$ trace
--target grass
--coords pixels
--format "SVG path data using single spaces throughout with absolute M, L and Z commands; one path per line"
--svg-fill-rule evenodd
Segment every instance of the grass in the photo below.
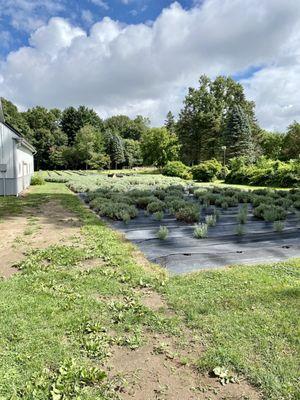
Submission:
M 76 213 L 82 224 L 81 232 L 83 237 L 81 247 L 59 245 L 30 253 L 20 265 L 23 272 L 7 280 L 0 280 L 0 399 L 44 400 L 49 399 L 114 399 L 119 382 L 115 383 L 106 378 L 104 372 L 110 346 L 115 345 L 137 348 L 143 343 L 143 331 L 147 330 L 172 335 L 182 335 L 181 319 L 200 336 L 205 348 L 203 355 L 197 362 L 200 371 L 211 371 L 217 367 L 232 369 L 243 375 L 264 393 L 265 399 L 276 400 L 294 400 L 300 397 L 298 376 L 299 344 L 299 303 L 300 259 L 271 265 L 245 266 L 171 277 L 159 267 L 147 268 L 140 267 L 134 257 L 135 247 L 122 239 L 120 235 L 108 227 L 82 205 L 80 201 L 62 183 L 47 184 L 40 186 L 34 186 L 26 198 L 0 198 L 0 215 L 3 220 L 14 214 L 21 214 L 24 207 L 38 207 L 41 203 L 51 199 L 59 199 L 64 207 Z M 147 287 L 164 293 L 175 315 L 165 316 L 142 305 L 137 290 Z M 87 270 L 77 267 L 91 258 L 98 259 L 102 267 Z M 117 339 L 110 336 L 111 331 L 117 332 Z M 96 299 L 96 295 L 101 295 L 101 299 Z
M 298 378 L 299 344 L 299 309 L 300 259 L 271 265 L 241 266 L 218 271 L 197 273 L 185 276 L 178 276 L 171 279 L 166 287 L 166 293 L 169 301 L 173 308 L 185 315 L 187 324 L 198 331 L 202 335 L 206 350 L 198 365 L 201 370 L 211 370 L 217 366 L 233 367 L 236 371 L 244 373 L 254 385 L 258 385 L 264 390 L 265 398 L 277 400 L 298 399 L 300 395 Z

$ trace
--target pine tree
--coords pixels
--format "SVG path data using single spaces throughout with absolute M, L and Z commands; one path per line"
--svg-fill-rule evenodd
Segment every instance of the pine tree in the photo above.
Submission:
M 245 156 L 250 159 L 253 157 L 253 141 L 251 129 L 249 121 L 247 115 L 243 109 L 240 105 L 234 105 L 229 112 L 227 118 L 227 123 L 226 128 L 224 134 L 224 143 L 227 149 L 227 158 L 239 157 L 240 156 Z
M 175 133 L 176 125 L 175 118 L 171 111 L 169 111 L 166 117 L 166 119 L 164 125 L 169 132 L 171 133 Z
M 107 150 L 109 154 L 111 160 L 116 170 L 118 165 L 123 164 L 125 161 L 124 148 L 124 144 L 122 138 L 118 135 L 114 133 L 108 132 L 107 131 L 108 143 Z

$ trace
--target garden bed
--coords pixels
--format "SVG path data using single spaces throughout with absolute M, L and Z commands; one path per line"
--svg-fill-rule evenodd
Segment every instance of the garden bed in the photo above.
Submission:
M 82 195 L 91 208 L 115 228 L 124 233 L 125 237 L 139 247 L 150 261 L 160 264 L 173 273 L 184 273 L 202 269 L 216 268 L 231 265 L 278 261 L 300 256 L 300 215 L 299 208 L 300 190 L 280 191 L 266 189 L 249 192 L 229 187 L 202 187 L 177 179 L 150 175 L 145 177 L 127 177 L 110 179 L 106 177 L 96 178 L 87 177 L 85 183 L 72 180 L 68 185 L 76 192 L 86 189 Z

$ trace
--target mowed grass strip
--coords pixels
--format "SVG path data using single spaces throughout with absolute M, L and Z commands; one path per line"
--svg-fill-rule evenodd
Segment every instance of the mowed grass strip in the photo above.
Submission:
M 180 334 L 179 320 L 183 317 L 187 325 L 195 329 L 205 345 L 205 352 L 198 362 L 199 370 L 209 371 L 218 366 L 225 366 L 242 374 L 263 391 L 266 399 L 299 399 L 299 293 L 300 259 L 277 264 L 247 267 L 236 267 L 217 271 L 170 277 L 160 268 L 146 269 L 138 265 L 134 257 L 134 246 L 124 240 L 82 205 L 78 198 L 61 183 L 33 187 L 25 199 L 1 199 L 4 223 L 8 215 L 22 212 L 23 206 L 37 206 L 43 201 L 59 199 L 65 207 L 76 213 L 82 224 L 83 243 L 79 249 L 61 244 L 30 254 L 21 265 L 22 273 L 0 283 L 0 399 L 100 399 L 113 399 L 116 393 L 114 389 L 122 384 L 118 381 L 114 386 L 103 374 L 110 346 L 115 344 L 110 337 L 110 330 L 116 332 L 121 344 L 139 346 L 144 341 L 141 333 L 144 329 L 176 335 Z M 135 290 L 146 286 L 164 293 L 175 312 L 175 316 L 165 317 L 142 306 Z M 79 266 L 88 259 L 99 259 L 102 267 L 85 270 Z

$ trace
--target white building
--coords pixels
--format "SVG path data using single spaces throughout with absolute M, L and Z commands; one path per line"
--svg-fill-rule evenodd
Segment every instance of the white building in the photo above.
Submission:
M 0 195 L 17 195 L 30 185 L 30 181 L 34 171 L 34 159 L 35 149 L 22 135 L 7 123 L 5 122 L 1 103 L 0 99 Z

